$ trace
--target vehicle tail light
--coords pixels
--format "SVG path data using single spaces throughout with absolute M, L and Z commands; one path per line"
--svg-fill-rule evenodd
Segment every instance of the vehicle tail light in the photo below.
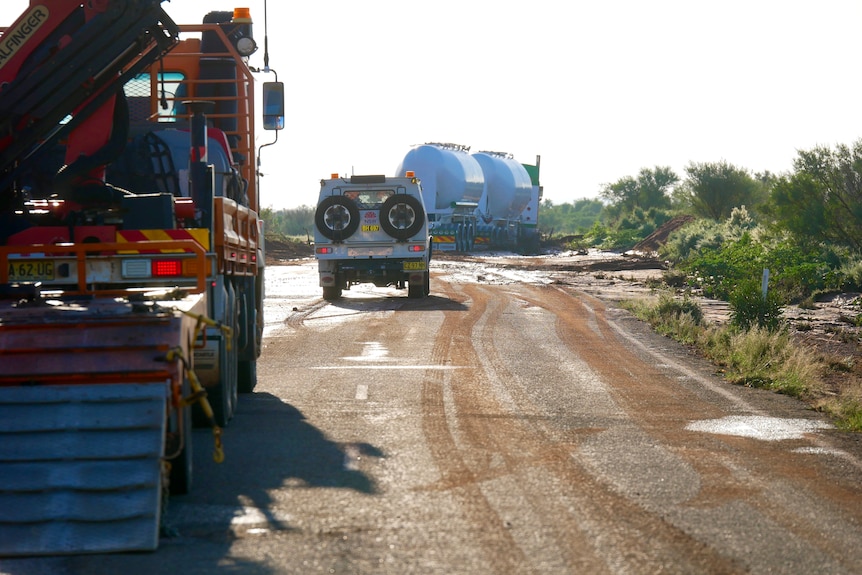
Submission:
M 152 262 L 152 277 L 173 277 L 182 275 L 183 268 L 181 259 L 154 259 Z
M 137 279 L 150 277 L 151 271 L 151 266 L 149 260 L 145 259 L 127 259 L 122 261 L 122 275 L 124 278 Z
M 412 244 L 408 246 L 408 251 L 413 252 L 421 252 L 425 251 L 425 246 L 421 244 Z
M 329 254 L 334 253 L 334 249 L 331 247 L 318 247 L 314 249 L 317 254 Z
M 184 259 L 182 262 L 182 276 L 197 276 L 198 272 L 198 263 L 196 259 L 190 259 Z

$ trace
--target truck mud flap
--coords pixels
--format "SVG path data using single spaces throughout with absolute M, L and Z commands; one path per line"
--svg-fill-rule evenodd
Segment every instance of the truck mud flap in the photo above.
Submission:
M 60 385 L 0 387 L 0 556 L 70 554 L 141 550 L 154 550 L 158 545 L 161 505 L 161 462 L 165 439 L 167 386 L 156 383 L 143 384 Z

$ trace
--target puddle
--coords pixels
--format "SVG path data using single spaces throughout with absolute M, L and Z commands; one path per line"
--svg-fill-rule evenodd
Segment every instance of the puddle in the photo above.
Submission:
M 719 419 L 696 421 L 689 424 L 686 428 L 688 430 L 708 433 L 746 437 L 767 441 L 776 441 L 803 438 L 805 434 L 824 429 L 830 429 L 832 426 L 824 422 L 806 419 L 790 419 L 761 416 L 729 416 Z

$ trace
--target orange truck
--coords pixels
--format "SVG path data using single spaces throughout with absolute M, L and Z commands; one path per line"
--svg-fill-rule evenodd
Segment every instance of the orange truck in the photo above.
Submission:
M 161 7 L 161 0 L 32 0 L 25 13 L 0 32 L 0 556 L 35 555 L 156 549 L 167 493 L 188 493 L 192 484 L 192 423 L 212 426 L 215 461 L 222 460 L 221 430 L 232 419 L 240 393 L 254 390 L 263 328 L 264 252 L 254 125 L 277 130 L 284 125 L 283 88 L 278 82 L 263 82 L 264 115 L 255 115 L 255 81 L 248 58 L 256 49 L 249 9 L 207 13 L 197 25 L 176 25 Z

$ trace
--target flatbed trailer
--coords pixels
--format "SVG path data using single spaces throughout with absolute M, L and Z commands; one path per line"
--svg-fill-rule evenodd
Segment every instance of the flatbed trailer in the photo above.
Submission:
M 206 316 L 206 294 L 198 294 L 175 301 L 134 302 L 117 298 L 52 299 L 8 292 L 0 304 L 0 508 L 0 555 L 27 555 L 156 549 L 163 505 L 168 489 L 183 494 L 191 488 L 192 460 L 189 364 L 200 318 Z

